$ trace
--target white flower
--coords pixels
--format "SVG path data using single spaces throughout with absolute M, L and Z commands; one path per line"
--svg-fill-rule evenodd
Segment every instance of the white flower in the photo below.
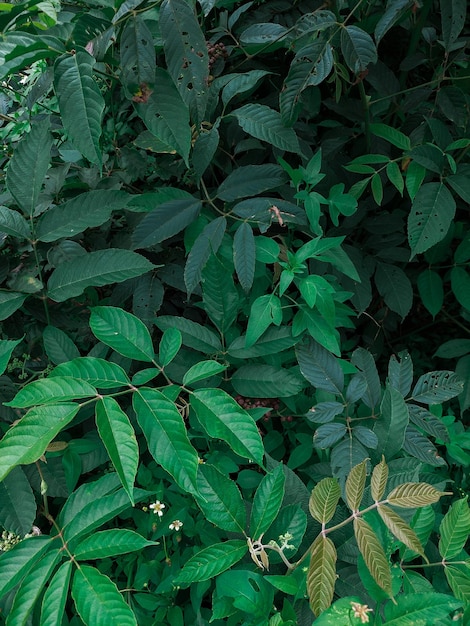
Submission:
M 374 611 L 366 605 L 363 605 L 359 603 L 355 602 L 351 602 L 351 606 L 354 613 L 353 612 L 354 617 L 361 619 L 361 623 L 364 624 L 369 622 L 369 617 L 368 613 Z
M 172 530 L 179 531 L 183 524 L 180 520 L 174 520 L 169 526 L 170 530 Z
M 149 508 L 153 510 L 154 514 L 158 515 L 160 517 L 164 516 L 163 515 L 163 509 L 165 508 L 165 504 L 160 502 L 158 499 L 156 502 L 149 505 Z

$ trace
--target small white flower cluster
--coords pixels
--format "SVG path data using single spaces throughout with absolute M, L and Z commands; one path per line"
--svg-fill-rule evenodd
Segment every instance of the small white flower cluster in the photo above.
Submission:
M 1 533 L 0 538 L 0 551 L 4 552 L 10 550 L 17 544 L 24 539 L 35 536 L 42 535 L 41 530 L 37 526 L 33 526 L 31 532 L 22 537 L 13 532 L 5 530 Z
M 369 623 L 369 617 L 368 613 L 374 611 L 366 605 L 363 605 L 359 603 L 355 602 L 351 602 L 351 606 L 353 611 L 354 618 L 360 618 L 362 624 Z
M 149 505 L 149 507 L 155 515 L 162 517 L 164 513 L 163 514 L 163 509 L 165 509 L 167 505 L 158 500 L 157 501 Z M 169 526 L 169 530 L 179 531 L 184 523 L 179 520 L 174 520 Z

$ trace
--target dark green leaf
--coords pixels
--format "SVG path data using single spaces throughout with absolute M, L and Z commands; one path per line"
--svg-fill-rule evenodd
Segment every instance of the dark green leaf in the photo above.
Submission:
M 273 323 L 278 327 L 282 321 L 282 314 L 281 303 L 278 297 L 273 294 L 265 294 L 255 299 L 251 305 L 250 316 L 248 322 L 245 347 L 249 348 L 255 344 L 257 340 L 261 337 L 268 327 Z
M 409 422 L 409 416 L 407 406 L 400 391 L 389 385 L 384 393 L 380 408 L 380 415 L 374 427 L 374 432 L 378 438 L 378 442 L 377 452 L 384 455 L 386 459 L 392 459 L 401 449 L 404 441 L 406 429 Z
M 462 267 L 454 266 L 451 271 L 451 282 L 452 290 L 457 300 L 465 309 L 470 310 L 470 274 Z
M 24 340 L 20 339 L 15 341 L 5 340 L 0 340 L 0 375 L 2 375 L 7 367 L 14 349 Z
M 236 169 L 222 182 L 217 191 L 217 196 L 221 199 L 229 202 L 241 198 L 253 196 L 260 194 L 265 191 L 277 188 L 286 182 L 287 178 L 286 173 L 279 165 L 271 164 L 263 165 L 252 165 L 240 167 Z
M 400 267 L 386 263 L 378 262 L 375 275 L 375 279 L 379 292 L 383 297 L 387 306 L 393 311 L 397 313 L 403 318 L 407 316 L 411 308 L 413 299 L 413 290 L 410 280 L 407 275 Z
M 234 539 L 205 548 L 192 557 L 186 562 L 178 576 L 177 580 L 180 585 L 182 583 L 187 584 L 199 581 L 208 580 L 223 572 L 242 559 L 247 551 L 247 543 L 243 540 Z
M 429 404 L 438 404 L 459 395 L 463 388 L 463 381 L 452 371 L 443 370 L 441 371 L 435 371 L 424 374 L 419 378 L 412 392 L 412 399 L 417 402 Z
M 461 32 L 465 24 L 467 5 L 466 0 L 440 0 L 440 7 L 442 30 L 442 36 L 446 52 L 448 53 L 453 50 L 452 45 L 457 39 Z
M 43 331 L 43 339 L 45 352 L 51 361 L 56 365 L 70 361 L 76 358 L 80 357 L 80 352 L 70 337 L 65 332 L 54 326 L 48 324 Z
M 442 279 L 440 275 L 430 268 L 426 268 L 418 275 L 417 282 L 418 291 L 424 305 L 431 315 L 435 317 L 442 307 L 444 302 L 444 292 Z
M 193 245 L 187 259 L 184 272 L 184 277 L 188 298 L 201 281 L 202 271 L 208 260 L 211 254 L 216 254 L 222 242 L 227 224 L 225 217 L 219 216 L 208 223 L 199 235 Z
M 372 409 L 379 403 L 381 395 L 381 387 L 376 365 L 372 356 L 368 351 L 362 348 L 357 348 L 352 355 L 352 362 L 362 373 L 367 383 L 367 387 L 365 393 L 360 397 L 368 407 Z
M 384 139 L 401 150 L 405 151 L 410 150 L 411 144 L 409 137 L 395 128 L 381 123 L 375 123 L 370 125 L 370 131 L 375 135 Z
M 196 350 L 211 355 L 222 350 L 222 345 L 218 336 L 212 330 L 193 321 L 182 317 L 174 316 L 159 316 L 155 322 L 156 326 L 163 331 L 169 328 L 175 328 L 181 332 L 183 344 Z
M 323 424 L 314 432 L 313 442 L 315 446 L 321 449 L 326 449 L 331 447 L 343 438 L 346 433 L 346 427 L 344 424 L 336 423 L 326 423 L 328 424 Z
M 200 361 L 188 369 L 183 378 L 183 385 L 187 386 L 191 386 L 195 383 L 221 373 L 227 369 L 227 365 L 222 364 L 212 360 L 208 360 L 204 361 Z
M 162 366 L 165 367 L 170 364 L 177 354 L 182 344 L 182 336 L 180 331 L 176 328 L 171 327 L 164 330 L 159 346 L 159 360 Z
M 436 448 L 429 439 L 422 434 L 422 433 L 411 425 L 406 428 L 405 438 L 403 442 L 403 449 L 408 453 L 423 462 L 436 467 L 445 465 L 444 459 L 440 456 Z
M 392 355 L 389 361 L 388 372 L 389 384 L 395 389 L 400 392 L 403 397 L 406 397 L 410 391 L 413 378 L 413 363 L 409 354 L 406 350 L 398 353 L 398 358 L 394 355 Z
M 332 422 L 336 416 L 341 414 L 344 411 L 345 407 L 341 402 L 325 401 L 317 404 L 308 411 L 307 418 L 312 422 L 322 424 Z
M 270 527 L 279 512 L 284 495 L 284 489 L 285 477 L 283 471 L 282 464 L 281 464 L 263 478 L 255 493 L 250 518 L 250 533 L 252 540 L 258 540 Z
M 196 500 L 207 520 L 222 529 L 231 532 L 243 533 L 246 520 L 246 515 L 245 506 L 241 495 L 236 483 L 224 475 L 213 466 L 205 463 L 199 466 L 198 470 L 197 483 L 200 496 Z
M 87 381 L 92 385 L 100 389 L 112 389 L 129 385 L 130 381 L 125 372 L 119 365 L 113 362 L 94 357 L 81 357 L 61 364 L 52 371 L 50 376 L 68 376 Z
M 416 194 L 408 220 L 408 238 L 412 253 L 412 257 L 427 250 L 443 239 L 447 233 L 454 217 L 456 208 L 456 203 L 448 189 L 441 183 L 425 183 Z
M 211 255 L 202 273 L 202 284 L 203 300 L 206 313 L 217 328 L 224 335 L 235 321 L 241 303 L 238 291 L 235 285 L 231 274 L 232 270 L 227 268 L 227 263 L 223 262 L 213 255 Z
M 466 497 L 462 499 L 455 501 L 447 512 L 442 521 L 439 528 L 440 537 L 439 544 L 439 551 L 444 560 L 451 560 L 459 556 L 466 544 L 470 533 L 470 511 Z
M 284 151 L 299 153 L 300 149 L 297 136 L 292 128 L 288 128 L 283 125 L 280 113 L 272 109 L 265 105 L 254 103 L 250 103 L 230 113 L 236 117 L 241 127 L 250 135 L 267 142 L 276 147 Z
M 376 63 L 377 59 L 377 49 L 372 39 L 368 33 L 356 26 L 347 26 L 341 30 L 341 49 L 345 59 L 346 63 L 353 73 L 357 74 L 366 70 L 368 65 Z
M 278 328 L 274 327 L 269 328 L 256 342 L 253 346 L 246 348 L 246 336 L 237 337 L 228 347 L 228 352 L 231 356 L 242 359 L 268 355 L 272 354 L 276 354 L 289 348 L 296 344 L 299 339 L 292 337 L 292 332 L 290 327 L 286 326 L 282 326 Z
M 144 18 L 140 15 L 131 15 L 125 22 L 121 35 L 120 43 L 121 65 L 122 71 L 121 76 L 121 80 L 127 89 L 130 95 L 134 95 L 144 88 L 153 88 L 155 80 L 156 57 L 152 34 L 147 26 Z
M 344 381 L 344 375 L 338 360 L 328 351 L 313 340 L 309 340 L 296 346 L 296 353 L 302 375 L 317 389 L 321 389 L 336 394 L 341 394 L 343 389 Z
M 18 391 L 14 399 L 4 404 L 17 408 L 27 408 L 35 405 L 55 403 L 60 401 L 65 402 L 75 399 L 91 397 L 97 394 L 96 389 L 86 381 L 76 379 L 69 377 L 61 377 L 57 376 L 49 379 L 39 379 L 28 384 Z
M 15 533 L 18 535 L 23 536 L 30 532 L 36 516 L 37 507 L 35 498 L 29 482 L 25 475 L 24 470 L 20 467 L 15 467 L 11 471 L 3 480 L 0 484 L 0 524 L 6 531 Z
M 9 550 L 3 552 L 0 556 L 0 597 L 2 597 L 16 586 L 27 574 L 31 569 L 50 548 L 53 540 L 48 535 L 41 535 L 28 538 L 18 543 Z
M 235 269 L 242 288 L 247 292 L 251 289 L 253 282 L 255 272 L 256 250 L 255 241 L 252 228 L 247 222 L 243 222 L 238 228 L 234 236 L 233 247 L 233 257 Z
M 376 25 L 374 33 L 378 45 L 380 41 L 389 30 L 399 21 L 406 11 L 413 4 L 413 0 L 393 0 L 392 2 L 388 2 L 384 11 Z
M 304 385 L 302 378 L 288 369 L 275 366 L 260 364 L 251 364 L 247 365 L 243 365 L 232 375 L 231 382 L 236 392 L 247 397 L 257 397 L 268 398 L 287 397 L 296 395 L 300 392 Z
M 172 200 L 163 203 L 146 215 L 138 225 L 134 231 L 132 239 L 132 244 L 134 249 L 151 247 L 169 238 L 178 233 L 194 221 L 197 217 L 201 208 L 201 202 L 193 197 L 189 198 Z
M 17 211 L 0 205 L 0 231 L 7 234 L 20 239 L 31 239 L 31 230 L 29 225 L 25 218 Z M 17 158 L 19 146 L 17 146 L 15 154 Z M 26 197 L 23 201 L 27 202 Z M 39 184 L 43 184 L 41 180 Z M 19 189 L 17 193 L 20 193 Z M 23 187 L 23 192 L 25 191 Z

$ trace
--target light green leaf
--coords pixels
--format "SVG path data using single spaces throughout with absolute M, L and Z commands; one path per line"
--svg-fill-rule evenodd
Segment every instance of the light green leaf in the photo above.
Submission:
M 146 88 L 153 88 L 155 83 L 156 57 L 154 44 L 152 34 L 149 29 L 143 16 L 131 14 L 128 19 L 124 22 L 124 27 L 121 33 L 120 44 L 120 55 L 121 81 L 127 89 L 130 95 L 135 95 L 139 89 Z
M 261 465 L 264 451 L 260 434 L 253 419 L 234 399 L 221 389 L 204 389 L 195 391 L 191 396 L 191 405 L 196 412 L 199 421 L 210 437 L 222 439 L 239 455 L 252 460 Z
M 36 500 L 26 475 L 21 467 L 15 467 L 11 471 L 0 484 L 0 525 L 7 531 L 23 536 L 30 532 L 37 513 L 37 507 Z
M 194 582 L 208 580 L 214 577 L 228 569 L 240 560 L 247 552 L 247 543 L 243 540 L 233 539 L 220 544 L 216 544 L 205 548 L 192 557 L 186 562 L 178 576 L 177 580 L 177 584 L 189 584 Z
M 33 463 L 43 455 L 48 445 L 61 430 L 70 423 L 81 407 L 75 403 L 63 403 L 61 404 L 51 404 L 33 408 L 13 426 L 8 430 L 0 442 L 0 481 L 14 468 L 18 465 Z
M 102 475 L 99 479 L 89 482 L 83 484 L 74 491 L 69 497 L 65 503 L 58 517 L 58 521 L 61 526 L 64 526 L 72 521 L 92 502 L 99 501 L 105 496 L 120 489 L 120 483 L 118 475 L 114 472 L 110 472 Z M 121 490 L 127 501 L 126 503 L 129 507 L 129 500 L 123 489 Z
M 204 463 L 199 466 L 198 471 L 197 481 L 200 497 L 196 497 L 196 501 L 207 520 L 222 529 L 231 532 L 244 533 L 246 518 L 246 512 L 244 503 L 238 487 L 235 482 L 221 473 L 218 469 L 211 465 Z
M 369 64 L 375 64 L 377 61 L 377 50 L 374 42 L 368 33 L 356 26 L 347 26 L 341 29 L 341 49 L 346 63 L 353 73 L 357 74 L 366 70 Z
M 333 599 L 336 577 L 336 565 L 337 555 L 335 547 L 331 539 L 320 534 L 316 539 L 312 546 L 309 566 L 307 576 L 307 590 L 312 610 L 317 617 L 330 606 Z
M 202 271 L 208 260 L 211 254 L 216 254 L 222 242 L 225 232 L 227 224 L 225 217 L 219 216 L 208 223 L 204 228 L 195 241 L 188 256 L 185 267 L 184 274 L 184 279 L 188 296 L 189 297 L 201 280 L 202 275 Z
M 35 405 L 61 402 L 66 402 L 75 399 L 84 398 L 97 395 L 96 389 L 86 381 L 79 380 L 69 377 L 57 377 L 40 379 L 28 384 L 17 393 L 13 400 L 4 404 L 17 408 L 27 408 Z
M 296 354 L 302 375 L 316 388 L 324 390 L 334 394 L 341 394 L 344 386 L 344 375 L 338 360 L 327 350 L 311 339 L 296 346 Z
M 211 355 L 222 350 L 222 345 L 218 336 L 212 330 L 193 321 L 182 317 L 174 316 L 158 316 L 155 321 L 156 326 L 163 331 L 169 328 L 176 328 L 181 332 L 183 344 L 196 350 Z
M 415 195 L 411 211 L 408 218 L 408 239 L 412 254 L 412 258 L 416 255 L 424 252 L 443 239 L 447 233 L 455 215 L 456 203 L 450 191 L 441 183 L 431 182 L 421 186 Z
M 154 352 L 152 340 L 149 332 L 144 323 L 135 316 L 117 307 L 103 306 L 91 308 L 90 327 L 94 335 L 101 341 L 122 355 L 129 358 L 147 362 L 152 362 L 154 359 Z
M 284 184 L 287 180 L 287 176 L 283 168 L 278 165 L 272 164 L 242 166 L 236 169 L 222 182 L 217 191 L 217 197 L 228 202 L 241 198 L 259 195 L 263 192 L 276 188 Z
M 382 458 L 379 464 L 374 467 L 371 478 L 371 492 L 372 496 L 375 501 L 379 501 L 383 497 L 386 487 L 388 479 L 389 474 L 389 470 L 388 466 L 385 461 L 385 458 L 382 454 Z
M 247 292 L 251 289 L 253 282 L 255 272 L 256 252 L 256 247 L 252 227 L 247 222 L 243 222 L 238 228 L 234 235 L 233 248 L 233 257 L 235 269 L 240 283 L 243 289 Z
M 13 548 L 0 554 L 0 597 L 2 597 L 16 586 L 27 574 L 50 548 L 51 544 L 53 540 L 48 535 L 41 535 L 28 538 L 16 544 Z
M 62 121 L 65 129 L 76 148 L 92 163 L 101 164 L 102 157 L 99 144 L 102 130 L 101 122 L 105 105 L 104 100 L 98 85 L 93 78 L 93 70 L 96 60 L 82 48 L 78 48 L 74 52 L 62 56 L 56 60 L 54 68 L 54 84 L 59 103 Z
M 196 480 L 198 465 L 198 456 L 196 451 L 190 443 L 183 419 L 175 405 L 156 389 L 141 388 L 133 394 L 133 405 L 137 420 L 145 435 L 150 453 L 153 457 L 173 478 L 181 489 L 190 493 L 197 494 L 198 490 Z
M 285 151 L 299 153 L 300 149 L 297 136 L 292 128 L 288 128 L 283 125 L 280 113 L 272 109 L 265 105 L 255 103 L 251 103 L 231 112 L 237 119 L 240 125 L 248 134 L 261 140 L 265 141 L 278 148 Z
M 458 566 L 446 565 L 444 572 L 452 591 L 456 597 L 464 602 L 467 607 L 470 597 L 470 574 L 468 566 Z
M 255 493 L 250 518 L 250 535 L 253 540 L 258 540 L 270 527 L 279 512 L 283 500 L 285 488 L 285 478 L 282 464 L 280 464 L 263 478 Z
M 163 333 L 159 346 L 159 361 L 162 367 L 165 367 L 170 364 L 177 354 L 182 344 L 182 334 L 177 328 L 169 327 Z
M 97 532 L 81 541 L 75 549 L 73 554 L 75 559 L 80 560 L 91 560 L 111 557 L 142 550 L 146 547 L 156 545 L 156 542 L 149 541 L 136 532 L 122 528 L 120 529 L 112 529 Z
M 432 486 L 426 483 L 414 483 L 408 482 L 399 485 L 390 492 L 387 497 L 388 503 L 398 507 L 409 508 L 423 507 L 437 502 L 444 493 L 439 491 Z
M 20 239 L 31 239 L 31 232 L 29 224 L 19 212 L 8 208 L 4 206 L 0 206 L 0 231 L 7 234 Z M 20 143 L 16 148 L 18 151 Z M 14 152 L 15 156 L 18 153 Z
M 192 7 L 184 0 L 164 0 L 160 8 L 159 21 L 160 30 L 163 38 L 164 51 L 169 73 L 177 87 L 183 100 L 189 107 L 198 126 L 205 118 L 205 114 L 209 92 L 208 84 L 209 68 L 209 61 L 205 37 L 200 27 Z
M 345 490 L 347 503 L 349 507 L 353 512 L 359 510 L 360 505 L 364 494 L 365 483 L 367 470 L 367 460 L 365 460 L 353 467 L 349 473 L 345 485 Z
M 411 399 L 418 402 L 432 405 L 440 403 L 455 397 L 460 394 L 463 389 L 464 381 L 458 375 L 451 371 L 443 370 L 429 372 L 420 376 L 413 390 Z
M 72 561 L 70 560 L 63 563 L 53 576 L 46 590 L 43 598 L 41 611 L 40 626 L 56 626 L 61 623 L 65 610 L 65 606 L 69 593 L 69 587 L 72 570 Z
M 377 509 L 380 516 L 387 527 L 391 531 L 395 537 L 411 550 L 419 554 L 426 559 L 424 552 L 424 549 L 417 535 L 407 523 L 391 508 L 385 505 L 380 505 Z
M 111 190 L 95 190 L 80 194 L 63 204 L 51 208 L 41 216 L 37 226 L 37 238 L 44 242 L 52 242 L 65 237 L 70 238 L 87 229 L 99 226 L 110 218 L 112 211 L 124 208 L 131 197 L 123 191 Z
M 129 385 L 130 382 L 124 370 L 116 363 L 95 357 L 80 357 L 70 361 L 62 363 L 51 372 L 50 377 L 60 376 L 73 377 L 87 381 L 93 386 L 100 389 L 112 389 Z
M 470 531 L 470 511 L 466 497 L 455 501 L 447 512 L 442 521 L 439 528 L 440 537 L 439 544 L 439 551 L 443 559 L 450 560 L 457 557 L 465 547 Z
M 3 374 L 9 362 L 14 349 L 24 340 L 22 338 L 18 340 L 0 340 L 0 375 Z
M 434 318 L 441 309 L 444 302 L 444 292 L 442 279 L 439 274 L 430 268 L 426 268 L 418 275 L 417 282 L 418 291 L 424 306 Z
M 377 454 L 383 454 L 386 459 L 391 459 L 401 450 L 405 438 L 405 434 L 409 421 L 409 415 L 407 406 L 400 391 L 389 385 L 385 390 L 380 407 L 380 416 L 377 420 L 374 426 L 374 433 L 377 435 L 379 442 L 377 449 Z
M 305 385 L 301 377 L 288 369 L 270 365 L 258 364 L 251 364 L 249 365 L 242 365 L 232 376 L 231 381 L 233 386 L 237 393 L 247 397 L 275 398 L 280 397 L 288 397 L 297 395 Z
M 201 361 L 192 366 L 185 374 L 183 378 L 183 385 L 190 386 L 197 382 L 211 377 L 212 376 L 219 374 L 227 369 L 228 365 L 225 365 L 212 360 L 207 360 L 205 361 Z
M 282 320 L 281 302 L 277 296 L 273 294 L 266 294 L 256 298 L 252 304 L 247 328 L 245 348 L 248 348 L 254 345 L 261 336 L 272 323 L 279 326 Z
M 161 204 L 149 213 L 147 213 L 135 229 L 132 238 L 132 244 L 134 249 L 151 247 L 173 236 L 181 231 L 195 220 L 198 215 L 202 205 L 200 201 L 192 197 L 186 198 L 170 200 Z
M 133 489 L 139 458 L 139 450 L 134 430 L 128 418 L 114 398 L 105 396 L 96 402 L 96 424 L 100 437 L 104 444 L 115 469 L 133 505 Z
M 123 626 L 138 626 L 134 613 L 124 600 L 116 585 L 106 576 L 93 567 L 83 564 L 75 571 L 72 584 L 72 594 L 78 614 L 87 626 L 108 626 L 113 623 Z
M 50 163 L 50 154 L 52 143 L 52 137 L 50 133 L 50 121 L 48 117 L 40 121 L 33 122 L 31 131 L 22 138 L 15 147 L 14 152 L 7 171 L 6 184 L 8 189 L 26 216 L 32 215 L 36 207 L 43 182 Z M 15 227 L 20 229 L 29 235 L 29 227 L 27 227 L 16 218 L 14 222 Z
M 327 477 L 318 482 L 312 491 L 309 501 L 309 509 L 313 518 L 322 524 L 327 524 L 333 517 L 341 494 L 341 490 L 338 482 L 335 478 Z
M 446 621 L 450 619 L 449 614 L 462 606 L 461 601 L 457 600 L 452 596 L 435 592 L 422 593 L 399 594 L 394 603 L 390 602 L 385 605 L 385 617 L 387 626 L 403 626 L 435 624 L 441 621 Z
M 367 567 L 375 581 L 391 598 L 392 595 L 392 581 L 390 569 L 388 561 L 381 544 L 370 525 L 362 518 L 355 518 L 353 522 L 355 535 L 358 546 Z
M 62 330 L 51 325 L 47 325 L 43 331 L 43 341 L 45 351 L 51 362 L 57 365 L 80 357 L 80 352 L 70 337 Z
M 68 299 L 81 295 L 85 288 L 91 286 L 101 286 L 124 281 L 141 275 L 153 269 L 154 265 L 144 257 L 129 250 L 110 248 L 89 253 L 80 257 L 80 263 L 75 259 L 65 262 L 54 270 L 47 284 L 48 296 L 56 302 L 62 302 Z

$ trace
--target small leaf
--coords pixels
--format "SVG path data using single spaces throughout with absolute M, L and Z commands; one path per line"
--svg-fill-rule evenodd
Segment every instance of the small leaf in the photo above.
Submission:
M 159 329 L 164 331 L 169 328 L 175 328 L 181 332 L 182 340 L 183 344 L 198 351 L 212 355 L 222 350 L 222 345 L 219 337 L 214 331 L 191 320 L 182 317 L 170 316 L 159 316 L 154 322 Z
M 391 531 L 395 537 L 410 549 L 419 554 L 425 559 L 424 549 L 417 535 L 403 519 L 392 509 L 384 505 L 380 505 L 377 510 L 380 516 L 387 527 Z
M 413 300 L 413 291 L 411 282 L 407 275 L 400 267 L 390 264 L 378 261 L 375 276 L 375 280 L 379 292 L 383 297 L 387 306 L 393 311 L 399 314 L 403 319 L 407 316 L 411 309 Z
M 11 471 L 0 484 L 0 525 L 7 531 L 23 536 L 30 532 L 37 513 L 37 506 L 35 497 L 25 473 L 21 467 L 15 467 Z
M 444 560 L 451 560 L 459 556 L 459 555 L 466 545 L 470 531 L 470 511 L 466 497 L 455 501 L 447 512 L 442 521 L 439 528 L 440 537 L 439 544 L 439 551 Z
M 297 136 L 292 128 L 286 128 L 283 124 L 280 114 L 276 111 L 265 105 L 255 103 L 251 103 L 231 112 L 237 119 L 241 127 L 250 135 L 258 139 L 265 141 L 278 148 L 285 151 L 299 153 L 300 149 Z
M 228 569 L 243 558 L 247 551 L 247 543 L 243 540 L 234 539 L 205 548 L 189 559 L 184 565 L 177 578 L 177 584 L 189 584 L 195 582 L 208 580 L 214 577 Z
M 24 340 L 20 339 L 15 341 L 5 340 L 0 340 L 0 375 L 2 375 L 7 367 L 14 349 Z
M 7 234 L 20 239 L 31 239 L 31 230 L 29 224 L 19 212 L 0 205 L 0 231 Z M 19 143 L 16 148 L 16 152 L 19 148 Z
M 452 45 L 456 41 L 465 25 L 467 6 L 466 0 L 440 0 L 440 7 L 442 30 L 442 37 L 445 49 L 447 53 L 451 52 L 453 49 Z
M 341 494 L 341 490 L 338 481 L 334 478 L 328 477 L 321 480 L 313 489 L 309 501 L 309 509 L 312 517 L 320 523 L 327 524 L 333 517 Z
M 346 481 L 345 488 L 346 497 L 348 506 L 353 512 L 358 510 L 362 500 L 364 492 L 367 469 L 367 460 L 365 460 L 353 467 L 349 473 Z
M 309 568 L 307 574 L 307 590 L 312 610 L 317 617 L 330 606 L 333 599 L 336 577 L 336 564 L 337 556 L 335 547 L 331 539 L 320 534 L 312 545 Z
M 285 478 L 282 463 L 271 472 L 264 477 L 257 489 L 254 496 L 250 519 L 250 535 L 253 540 L 258 540 L 269 528 L 279 512 L 284 495 L 284 490 Z
M 180 331 L 176 328 L 169 327 L 164 331 L 159 345 L 159 361 L 163 368 L 170 364 L 177 354 L 182 344 L 182 336 Z
M 392 579 L 388 561 L 379 540 L 368 523 L 362 518 L 356 517 L 353 522 L 355 535 L 358 546 L 367 567 L 375 581 L 391 598 L 392 595 Z
M 142 550 L 146 547 L 156 545 L 156 542 L 149 541 L 134 531 L 122 528 L 123 529 L 113 529 L 97 532 L 81 541 L 74 550 L 74 558 L 78 560 L 90 560 L 106 558 Z
M 255 271 L 255 257 L 256 251 L 255 240 L 252 228 L 247 222 L 243 222 L 238 228 L 234 235 L 233 248 L 233 257 L 235 269 L 240 283 L 243 289 L 247 292 L 251 289 L 253 282 Z
M 57 365 L 80 357 L 80 352 L 70 337 L 62 330 L 51 325 L 47 325 L 43 331 L 43 341 L 45 351 L 51 362 Z
M 187 259 L 184 272 L 184 279 L 188 296 L 189 297 L 201 280 L 202 271 L 208 260 L 211 254 L 216 254 L 222 242 L 227 224 L 225 217 L 221 216 L 210 221 L 204 228 L 197 238 L 192 247 Z
M 462 267 L 454 266 L 451 270 L 451 282 L 452 290 L 459 304 L 465 309 L 470 310 L 470 274 Z
M 344 384 L 344 375 L 337 359 L 327 350 L 314 341 L 310 340 L 301 344 L 296 347 L 296 354 L 302 375 L 315 387 L 336 394 L 341 394 Z
M 150 212 L 146 214 L 134 230 L 132 237 L 132 245 L 134 249 L 145 248 L 151 247 L 179 233 L 196 219 L 199 214 L 202 205 L 200 201 L 192 197 L 186 198 L 182 198 L 170 200 L 161 204 Z
M 353 73 L 358 74 L 366 70 L 369 64 L 373 64 L 377 62 L 377 49 L 372 39 L 368 33 L 356 26 L 347 26 L 341 29 L 341 49 L 345 59 L 346 63 Z
M 282 320 L 282 315 L 281 304 L 279 298 L 273 294 L 265 294 L 255 299 L 251 306 L 250 315 L 248 322 L 245 347 L 249 348 L 257 341 L 272 323 L 279 326 Z
M 395 161 L 391 161 L 386 167 L 386 171 L 388 179 L 394 186 L 403 197 L 404 185 L 404 180 L 399 167 Z
M 232 266 L 227 266 L 227 261 L 222 261 L 213 255 L 209 259 L 202 273 L 202 293 L 205 311 L 220 333 L 225 334 L 235 321 L 241 305 L 241 299 L 232 277 Z
M 309 421 L 322 424 L 332 422 L 336 416 L 344 412 L 345 406 L 341 403 L 332 401 L 330 402 L 321 402 L 311 408 L 307 414 Z
M 413 508 L 426 506 L 437 502 L 444 493 L 439 491 L 432 486 L 426 483 L 414 483 L 408 482 L 400 485 L 393 489 L 387 496 L 387 502 L 395 506 L 405 508 Z
M 376 502 L 380 500 L 383 496 L 385 491 L 388 479 L 389 471 L 388 465 L 386 464 L 384 456 L 382 456 L 381 462 L 374 467 L 371 478 L 371 493 L 373 498 Z
M 366 392 L 360 397 L 368 407 L 373 409 L 379 402 L 381 397 L 381 390 L 380 381 L 374 359 L 368 351 L 362 348 L 357 348 L 352 355 L 352 363 L 362 372 L 367 384 Z
M 346 426 L 344 424 L 336 423 L 329 423 L 321 425 L 315 432 L 313 439 L 314 446 L 321 449 L 325 449 L 330 448 L 340 441 L 347 432 Z
M 206 361 L 201 361 L 192 366 L 185 374 L 183 378 L 183 386 L 190 386 L 199 381 L 221 373 L 226 370 L 228 366 L 212 360 L 208 360 Z
M 410 150 L 411 144 L 409 137 L 395 128 L 381 123 L 374 123 L 370 125 L 370 131 L 375 135 L 384 139 L 401 150 L 406 151 Z
M 435 371 L 424 374 L 419 378 L 412 392 L 412 399 L 415 401 L 432 405 L 443 402 L 459 395 L 463 389 L 463 382 L 458 375 L 451 371 L 444 370 L 442 371 Z

